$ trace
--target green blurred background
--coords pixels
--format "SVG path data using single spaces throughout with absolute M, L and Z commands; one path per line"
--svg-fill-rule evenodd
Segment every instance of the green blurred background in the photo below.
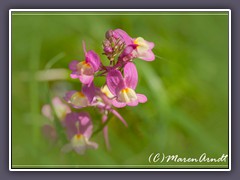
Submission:
M 33 167 L 49 168 L 60 167 L 76 168 L 91 167 L 102 168 L 106 167 L 137 168 L 142 167 L 171 168 L 208 167 L 198 163 L 170 163 L 162 164 L 158 163 L 154 166 L 148 166 L 148 156 L 153 153 L 177 154 L 182 157 L 199 157 L 203 152 L 212 157 L 220 157 L 223 153 L 228 154 L 228 12 L 201 13 L 188 12 L 176 13 L 159 13 L 155 15 L 148 13 L 126 13 L 119 14 L 115 12 L 88 14 L 69 12 L 58 12 L 54 13 L 46 12 L 12 12 L 12 160 L 12 164 L 14 168 Z M 118 119 L 110 120 L 109 125 L 109 135 L 111 146 L 111 151 L 106 151 L 102 133 L 99 133 L 91 139 L 99 143 L 99 148 L 95 150 L 88 150 L 84 156 L 80 156 L 73 152 L 66 154 L 60 152 L 62 141 L 52 145 L 41 133 L 41 126 L 49 121 L 41 115 L 41 106 L 48 103 L 49 91 L 51 96 L 57 95 L 61 97 L 66 90 L 76 89 L 80 90 L 81 86 L 78 80 L 71 80 L 67 69 L 70 61 L 74 59 L 83 60 L 82 39 L 86 42 L 87 49 L 94 49 L 106 63 L 106 58 L 102 54 L 102 43 L 106 30 L 120 28 L 126 31 L 132 37 L 141 37 L 156 44 L 153 51 L 156 55 L 156 60 L 152 62 L 146 62 L 139 59 L 135 60 L 139 74 L 139 83 L 136 91 L 145 94 L 148 98 L 147 103 L 132 107 L 123 108 L 119 111 L 129 124 L 127 129 Z M 37 80 L 36 74 L 47 67 L 63 69 L 58 77 L 52 81 Z M 101 117 L 96 111 L 92 111 L 92 117 L 97 130 Z M 95 82 L 100 84 L 104 82 L 101 78 Z M 228 163 L 216 163 L 224 165 Z M 215 164 L 212 168 L 218 168 Z

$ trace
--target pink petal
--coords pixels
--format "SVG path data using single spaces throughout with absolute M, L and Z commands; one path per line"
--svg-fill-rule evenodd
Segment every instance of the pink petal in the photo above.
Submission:
M 145 103 L 147 101 L 147 97 L 145 95 L 141 94 L 137 94 L 138 100 L 138 102 L 143 103 Z
M 150 50 L 147 51 L 147 52 L 138 56 L 138 58 L 139 58 L 146 61 L 151 61 L 155 60 L 155 56 L 153 52 Z
M 137 106 L 138 104 L 138 100 L 133 101 L 126 104 L 129 106 Z
M 91 50 L 87 52 L 86 57 L 86 62 L 91 64 L 91 65 L 93 68 L 95 72 L 99 69 L 100 65 L 100 59 L 98 55 L 92 50 Z
M 135 45 L 128 45 L 123 51 L 119 57 L 118 60 L 126 62 L 126 61 L 130 61 L 133 57 L 133 55 L 132 55 L 134 50 L 137 48 L 133 46 Z
M 79 78 L 79 74 L 76 72 L 72 72 L 70 75 L 70 76 L 72 79 L 76 79 Z
M 132 38 L 124 31 L 120 29 L 113 30 L 115 31 L 113 32 L 117 33 L 120 38 L 124 41 L 126 45 L 133 44 Z
M 69 69 L 73 71 L 77 71 L 77 64 L 80 62 L 76 60 L 72 60 L 74 61 L 71 61 L 69 65 Z
M 82 75 L 79 76 L 79 80 L 84 84 L 88 84 L 92 83 L 93 79 L 94 79 L 94 75 L 90 75 L 90 76 L 82 74 Z
M 120 102 L 115 99 L 112 100 L 112 105 L 118 108 L 121 108 L 126 106 L 126 103 Z
M 149 46 L 150 50 L 154 48 L 155 44 L 152 42 L 148 42 L 147 40 L 147 42 Z
M 89 115 L 87 112 L 82 112 L 77 115 L 79 115 L 80 125 L 80 133 L 82 134 L 89 139 L 90 139 L 91 135 L 92 135 L 93 125 Z
M 51 106 L 49 104 L 45 104 L 42 108 L 42 113 L 44 116 L 50 120 L 53 120 L 54 118 L 52 112 Z
M 79 133 L 83 135 L 87 138 L 89 139 L 91 137 L 92 133 L 93 125 L 89 115 L 87 112 L 83 112 L 77 113 L 78 112 L 73 112 L 66 115 L 65 124 L 66 129 L 68 137 L 68 139 L 71 139 L 74 135 Z M 79 126 L 77 126 L 77 121 L 79 124 Z
M 112 109 L 110 109 L 110 113 L 111 112 L 120 120 L 121 120 L 122 123 L 127 127 L 128 127 L 128 125 L 126 121 L 124 119 L 116 110 Z
M 89 103 L 93 103 L 92 102 L 96 94 L 96 89 L 92 81 L 91 83 L 87 85 L 83 85 L 82 90 L 83 93 L 87 96 Z
M 126 87 L 122 76 L 121 72 L 117 70 L 113 70 L 109 72 L 107 76 L 107 85 L 109 89 L 113 95 L 117 95 L 118 94 L 120 90 L 124 89 Z
M 136 67 L 134 63 L 130 62 L 128 62 L 124 67 L 124 76 L 127 88 L 128 87 L 134 89 L 136 88 L 138 81 L 138 75 Z

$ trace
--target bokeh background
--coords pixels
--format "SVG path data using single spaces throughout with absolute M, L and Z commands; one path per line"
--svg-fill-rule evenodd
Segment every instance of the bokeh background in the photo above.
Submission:
M 182 157 L 198 157 L 204 152 L 210 157 L 219 157 L 223 154 L 228 154 L 228 12 L 195 12 L 151 13 L 127 13 L 107 12 L 94 13 L 54 12 L 12 12 L 12 133 L 12 164 L 14 168 L 33 167 L 49 168 L 62 167 L 74 168 L 95 167 L 100 168 L 113 167 L 149 168 L 148 157 L 151 153 L 177 154 Z M 126 31 L 132 37 L 141 37 L 156 44 L 153 51 L 156 55 L 156 60 L 152 62 L 146 62 L 139 59 L 135 60 L 139 75 L 139 83 L 137 87 L 137 92 L 145 94 L 148 98 L 147 103 L 132 107 L 123 108 L 119 111 L 129 124 L 127 129 L 117 118 L 109 121 L 109 135 L 111 146 L 111 151 L 106 151 L 102 133 L 98 133 L 92 140 L 99 143 L 99 148 L 95 150 L 88 150 L 84 156 L 77 155 L 74 151 L 64 155 L 60 150 L 64 142 L 51 143 L 42 135 L 41 126 L 49 121 L 41 115 L 41 109 L 43 105 L 49 102 L 49 96 L 61 96 L 68 90 L 75 89 L 80 90 L 81 86 L 78 80 L 70 80 L 69 75 L 68 64 L 72 59 L 83 60 L 84 56 L 82 45 L 82 39 L 86 42 L 87 50 L 92 49 L 98 53 L 103 61 L 107 63 L 106 58 L 102 54 L 102 43 L 106 30 L 120 28 Z M 204 163 L 172 163 L 163 164 L 157 163 L 155 168 L 174 168 L 179 167 L 183 168 L 206 167 Z M 90 109 L 92 118 L 95 125 L 94 129 L 98 128 L 101 116 L 97 112 Z M 44 75 L 44 68 L 57 69 L 57 75 Z M 100 84 L 105 81 L 100 78 L 95 83 Z M 218 168 L 214 164 L 211 168 Z M 226 164 L 228 162 L 216 164 Z

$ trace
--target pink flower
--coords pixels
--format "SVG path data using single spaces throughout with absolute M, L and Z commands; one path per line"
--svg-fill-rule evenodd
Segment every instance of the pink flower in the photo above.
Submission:
M 97 72 L 100 66 L 100 59 L 98 55 L 92 50 L 91 50 L 87 52 L 86 49 L 84 42 L 83 43 L 83 47 L 85 54 L 85 61 L 82 61 L 80 62 L 76 60 L 73 60 L 69 65 L 69 69 L 73 71 L 72 72 L 70 76 L 74 79 L 79 78 L 80 81 L 84 84 L 89 84 L 93 81 L 95 72 Z
M 42 114 L 50 120 L 53 120 L 54 119 L 53 112 L 51 112 L 54 110 L 58 119 L 61 121 L 63 121 L 65 118 L 66 114 L 71 112 L 71 108 L 70 110 L 69 106 L 62 102 L 62 100 L 58 97 L 54 97 L 52 100 L 52 104 L 53 110 L 52 109 L 50 105 L 49 104 L 45 104 L 42 108 Z
M 122 59 L 126 56 L 128 56 L 127 60 L 129 57 L 129 56 L 133 58 L 139 58 L 146 61 L 153 61 L 155 58 L 155 56 L 152 50 L 154 46 L 154 44 L 155 43 L 144 40 L 142 37 L 132 38 L 124 31 L 120 29 L 117 29 L 113 31 L 115 32 L 113 33 L 118 34 L 119 38 L 125 42 L 126 46 L 125 50 L 123 51 L 123 55 L 120 55 L 119 59 L 124 61 L 127 59 Z M 127 53 L 126 51 L 127 48 Z
M 97 89 L 94 85 L 93 82 L 87 85 L 83 85 L 82 90 L 83 91 L 78 91 L 72 90 L 67 92 L 64 97 L 65 101 L 72 105 L 73 107 L 78 109 L 81 108 L 94 105 L 93 104 L 94 96 L 95 98 L 96 94 Z
M 84 154 L 87 149 L 96 149 L 98 148 L 98 144 L 94 142 L 89 141 L 90 137 L 91 139 L 92 133 L 93 125 L 91 120 L 89 114 L 85 112 L 75 113 L 77 112 L 72 112 L 66 116 L 66 120 L 65 124 L 66 128 L 67 136 L 70 141 L 71 142 L 63 146 L 62 151 L 64 152 L 68 152 L 72 150 L 76 151 L 79 154 Z
M 132 62 L 128 62 L 124 67 L 124 78 L 122 75 L 120 71 L 118 70 L 113 70 L 108 73 L 107 78 L 107 85 L 112 94 L 117 98 L 113 99 L 112 103 L 114 106 L 119 108 L 127 105 L 130 106 L 135 106 L 139 104 L 137 103 L 144 103 L 147 101 L 147 97 L 145 95 L 141 94 L 136 94 L 135 89 L 137 85 L 138 81 L 138 76 L 137 71 L 135 66 Z
M 45 104 L 42 108 L 42 114 L 51 121 L 55 120 L 54 119 L 54 114 L 52 113 L 55 113 L 57 118 L 61 121 L 61 124 L 64 124 L 64 121 L 67 114 L 71 112 L 71 110 L 69 106 L 62 102 L 62 100 L 58 97 L 54 97 L 52 100 L 52 106 L 49 104 Z M 53 124 L 44 124 L 42 128 L 42 132 L 44 136 L 52 142 L 56 142 L 58 137 L 57 134 L 55 127 L 54 128 Z M 53 122 L 48 122 L 51 123 Z

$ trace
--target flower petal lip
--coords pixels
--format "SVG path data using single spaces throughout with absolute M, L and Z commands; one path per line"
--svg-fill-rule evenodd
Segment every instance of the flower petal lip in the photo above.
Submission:
M 120 71 L 118 70 L 111 70 L 107 75 L 107 85 L 112 94 L 116 96 L 122 89 L 126 88 L 126 84 L 125 83 L 122 75 Z
M 150 50 L 147 51 L 143 53 L 139 53 L 138 55 L 138 58 L 146 61 L 154 61 L 155 60 L 155 56 L 153 52 Z
M 126 103 L 122 102 L 117 101 L 119 100 L 113 99 L 112 101 L 112 105 L 118 108 L 122 108 L 126 106 Z
M 143 103 L 145 103 L 147 101 L 147 97 L 143 94 L 137 94 L 138 100 L 138 102 Z
M 126 86 L 132 89 L 136 89 L 136 88 L 138 81 L 138 74 L 135 64 L 131 62 L 128 62 L 124 67 L 124 76 L 126 84 Z

